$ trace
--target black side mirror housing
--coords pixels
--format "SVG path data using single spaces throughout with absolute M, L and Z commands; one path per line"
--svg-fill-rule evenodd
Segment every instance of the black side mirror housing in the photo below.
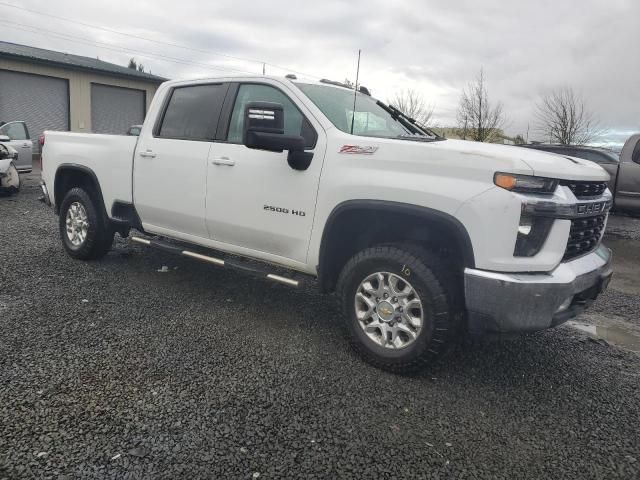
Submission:
M 247 148 L 278 152 L 288 151 L 287 161 L 291 168 L 297 170 L 306 170 L 309 166 L 313 157 L 313 152 L 305 152 L 305 138 L 299 135 L 284 135 L 284 112 L 281 104 L 268 102 L 251 102 L 246 105 L 244 115 L 243 143 Z
M 300 151 L 296 150 L 291 150 L 288 154 L 287 160 L 290 167 L 295 170 L 303 171 L 308 169 L 310 165 L 313 158 L 313 152 Z
M 253 102 L 246 105 L 245 110 L 243 137 L 243 144 L 249 148 L 265 150 L 275 152 L 281 152 L 285 150 L 292 151 L 303 151 L 305 142 L 303 136 L 287 135 L 284 134 L 284 114 L 282 105 L 276 103 L 264 102 Z

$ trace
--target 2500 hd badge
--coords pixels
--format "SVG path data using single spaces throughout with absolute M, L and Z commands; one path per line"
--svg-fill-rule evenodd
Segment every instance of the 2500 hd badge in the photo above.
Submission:
M 277 207 L 268 205 L 264 205 L 264 210 L 267 211 L 280 213 L 287 214 L 291 213 L 293 215 L 302 216 L 306 216 L 306 212 L 299 210 L 291 210 L 287 208 L 281 207 Z

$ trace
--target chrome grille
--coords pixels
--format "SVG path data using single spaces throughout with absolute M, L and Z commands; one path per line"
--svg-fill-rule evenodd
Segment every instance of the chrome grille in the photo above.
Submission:
M 593 198 L 601 196 L 607 188 L 607 182 L 591 181 L 561 181 L 559 185 L 567 186 L 578 199 Z
M 595 249 L 599 244 L 603 234 L 607 216 L 606 214 L 584 218 L 578 218 L 572 220 L 569 237 L 563 260 L 567 261 L 587 253 Z

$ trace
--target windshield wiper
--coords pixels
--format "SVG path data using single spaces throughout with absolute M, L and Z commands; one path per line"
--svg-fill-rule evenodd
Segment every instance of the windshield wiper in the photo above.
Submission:
M 410 133 L 407 135 L 399 135 L 398 138 L 412 139 L 416 140 L 421 137 L 430 140 L 443 140 L 444 138 L 420 126 L 419 125 L 416 120 L 403 113 L 402 111 L 393 106 L 385 104 L 379 100 L 375 102 L 395 119 L 408 129 Z
M 398 135 L 396 138 L 413 141 L 431 142 L 439 140 L 440 138 L 436 136 L 429 136 L 422 134 L 401 134 L 403 135 Z
M 411 133 L 420 133 L 417 127 L 412 124 L 405 119 L 406 116 L 400 111 L 394 107 L 389 106 L 378 100 L 375 103 L 392 116 L 393 119 L 399 122 Z

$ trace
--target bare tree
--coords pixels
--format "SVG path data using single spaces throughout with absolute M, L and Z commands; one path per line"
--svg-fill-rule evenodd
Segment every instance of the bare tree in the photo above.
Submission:
M 526 144 L 525 138 L 524 138 L 522 134 L 517 134 L 513 139 L 514 144 L 517 145 L 522 145 Z
M 137 62 L 135 58 L 131 58 L 129 61 L 128 68 L 139 71 L 140 72 L 144 72 L 144 68 L 143 64 Z
M 462 93 L 460 98 L 457 116 L 458 126 L 461 131 L 461 136 L 466 139 L 468 137 L 475 141 L 488 142 L 497 139 L 505 120 L 502 104 L 499 102 L 494 105 L 490 102 L 485 84 L 485 81 L 483 69 L 481 69 L 476 79 L 469 83 Z
M 425 127 L 429 127 L 432 120 L 433 120 L 434 104 L 428 104 L 419 93 L 411 89 L 399 91 L 394 98 L 388 102 L 388 103 L 401 111 L 406 115 L 416 120 L 419 125 Z
M 565 86 L 552 91 L 542 97 L 536 105 L 537 130 L 552 142 L 567 145 L 575 144 L 580 145 L 587 143 L 596 137 L 602 132 L 593 113 L 586 108 L 583 97 L 575 92 L 571 87 Z

